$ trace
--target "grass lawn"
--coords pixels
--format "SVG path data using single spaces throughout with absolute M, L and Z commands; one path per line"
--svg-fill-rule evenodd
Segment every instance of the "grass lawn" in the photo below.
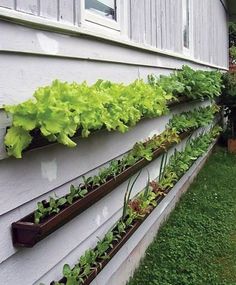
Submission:
M 199 174 L 197 178 L 170 217 L 146 252 L 146 256 L 135 273 L 133 278 L 127 285 L 227 285 L 236 285 L 236 155 L 231 155 L 222 149 L 217 149 L 212 155 L 205 166 Z

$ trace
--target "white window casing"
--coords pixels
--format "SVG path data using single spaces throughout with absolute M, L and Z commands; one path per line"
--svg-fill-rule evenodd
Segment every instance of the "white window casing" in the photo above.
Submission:
M 183 51 L 184 55 L 191 57 L 193 57 L 193 5 L 192 0 L 182 0 L 182 27 L 183 47 Z
M 103 12 L 95 9 L 89 9 L 87 4 L 86 6 L 86 1 L 90 1 L 93 2 L 94 1 L 89 0 L 82 0 L 81 11 L 81 26 L 89 30 L 97 31 L 100 33 L 106 33 L 116 35 L 121 33 L 121 13 L 124 14 L 124 2 L 128 2 L 127 1 L 119 0 L 106 0 L 100 1 L 94 0 L 95 3 L 96 2 L 103 2 L 100 4 L 112 2 L 114 3 L 114 19 L 111 17 L 103 15 Z

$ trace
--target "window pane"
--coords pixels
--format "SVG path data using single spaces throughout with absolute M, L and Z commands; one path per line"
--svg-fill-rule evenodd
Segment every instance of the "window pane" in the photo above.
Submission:
M 116 20 L 116 5 L 115 0 L 85 0 L 85 8 L 91 11 L 106 17 L 112 19 Z
M 190 22 L 190 13 L 189 4 L 189 0 L 183 0 L 183 26 L 184 24 L 183 36 L 184 46 L 185 48 L 189 48 L 189 38 Z

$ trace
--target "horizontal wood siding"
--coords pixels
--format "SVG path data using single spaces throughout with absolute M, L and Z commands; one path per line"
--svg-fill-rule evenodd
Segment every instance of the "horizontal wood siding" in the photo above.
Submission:
M 0 3 L 0 7 L 9 8 L 10 9 L 14 9 L 15 7 L 15 1 L 13 0 L 1 0 Z
M 31 14 L 36 15 L 40 14 L 39 13 L 39 1 L 37 0 L 17 0 L 16 3 L 16 10 L 22 12 Z

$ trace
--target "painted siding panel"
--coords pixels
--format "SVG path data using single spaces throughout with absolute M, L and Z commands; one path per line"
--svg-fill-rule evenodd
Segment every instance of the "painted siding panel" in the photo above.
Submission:
M 227 49 L 228 44 L 227 31 L 227 15 L 220 1 L 210 0 L 208 1 L 201 0 L 197 1 L 193 1 L 194 21 L 194 57 L 202 61 L 224 66 L 228 66 Z
M 139 0 L 139 19 L 140 17 L 138 29 L 139 29 L 139 43 L 140 43 L 144 44 L 145 42 L 145 37 L 146 37 L 145 33 L 146 19 L 145 8 L 145 4 L 146 0 Z
M 122 22 L 125 26 L 121 26 L 121 37 L 128 38 L 132 41 L 145 45 L 150 45 L 157 48 L 178 53 L 183 54 L 182 14 L 182 0 L 132 0 L 126 1 L 122 0 L 123 5 L 127 6 L 126 16 L 126 20 L 123 16 Z M 220 0 L 210 0 L 206 1 L 202 0 L 195 1 L 191 0 L 193 7 L 193 42 L 194 47 L 192 56 L 196 59 L 206 62 L 227 67 L 228 64 L 226 50 L 228 40 L 225 33 L 227 30 L 227 17 L 223 6 Z M 0 0 L 0 7 L 15 9 L 20 12 L 34 15 L 72 25 L 83 25 L 81 14 L 81 0 L 29 0 Z M 16 2 L 16 7 L 13 6 Z
M 15 5 L 15 0 L 0 0 L 0 7 L 9 8 L 10 9 L 14 9 Z
M 163 48 L 162 31 L 162 17 L 161 4 L 161 0 L 156 0 L 155 10 L 156 18 L 156 46 L 157 48 L 161 49 Z
M 146 0 L 131 0 L 131 39 L 136 42 L 139 43 L 144 43 L 145 37 L 145 5 L 144 1 Z
M 145 20 L 146 18 L 145 23 L 145 43 L 149 45 L 153 44 L 152 43 L 152 26 L 151 9 L 151 0 L 147 0 L 144 2 L 145 6 Z
M 228 41 L 227 36 L 227 15 L 220 1 L 209 0 L 209 1 L 200 0 L 198 1 L 192 1 L 193 7 L 193 32 L 194 58 L 198 59 L 204 62 L 208 62 L 213 64 L 227 66 L 227 45 Z M 173 3 L 168 1 L 164 2 L 170 9 L 166 7 L 166 11 L 172 11 L 170 12 L 172 21 L 167 21 L 167 26 L 165 26 L 165 21 L 163 18 L 169 17 L 169 12 L 165 15 L 162 15 L 162 30 L 164 30 L 166 35 L 168 34 L 172 35 L 170 39 L 163 36 L 163 48 L 169 49 L 169 41 L 172 49 L 177 52 L 182 52 L 182 12 L 182 8 L 181 1 Z M 175 27 L 171 26 L 175 21 Z M 172 12 L 173 6 L 175 8 Z M 174 18 L 178 15 L 177 19 Z
M 40 0 L 40 16 L 49 19 L 58 20 L 58 0 L 49 0 L 51 1 L 45 0 Z
M 174 9 L 174 13 L 176 13 L 176 24 L 174 23 L 176 27 L 175 35 L 176 43 L 176 51 L 180 53 L 182 53 L 183 46 L 183 42 L 182 25 L 182 0 L 176 0 L 176 3 L 178 3 L 177 7 L 173 4 L 173 8 L 174 6 L 176 9 L 176 10 Z
M 75 4 L 74 0 L 69 0 L 71 1 L 65 0 L 59 0 L 59 21 L 68 23 L 73 24 L 74 24 L 75 20 Z
M 162 38 L 161 39 L 162 45 L 162 49 L 165 50 L 167 49 L 167 39 L 166 22 L 166 1 L 160 1 L 160 18 L 161 34 Z
M 157 47 L 158 45 L 158 39 L 157 41 L 159 34 L 160 26 L 158 25 L 157 14 L 157 9 L 156 5 L 157 1 L 153 0 L 151 0 L 150 6 L 151 12 L 151 42 L 152 46 Z
M 16 0 L 16 10 L 22 12 L 35 15 L 38 15 L 39 11 L 39 4 L 38 0 Z
M 175 45 L 174 44 L 173 37 L 174 39 L 174 30 L 172 24 L 172 20 L 174 15 L 172 14 L 171 13 L 171 0 L 166 0 L 165 3 L 165 11 L 166 17 L 165 21 L 166 31 L 166 49 L 169 50 L 173 50 Z

